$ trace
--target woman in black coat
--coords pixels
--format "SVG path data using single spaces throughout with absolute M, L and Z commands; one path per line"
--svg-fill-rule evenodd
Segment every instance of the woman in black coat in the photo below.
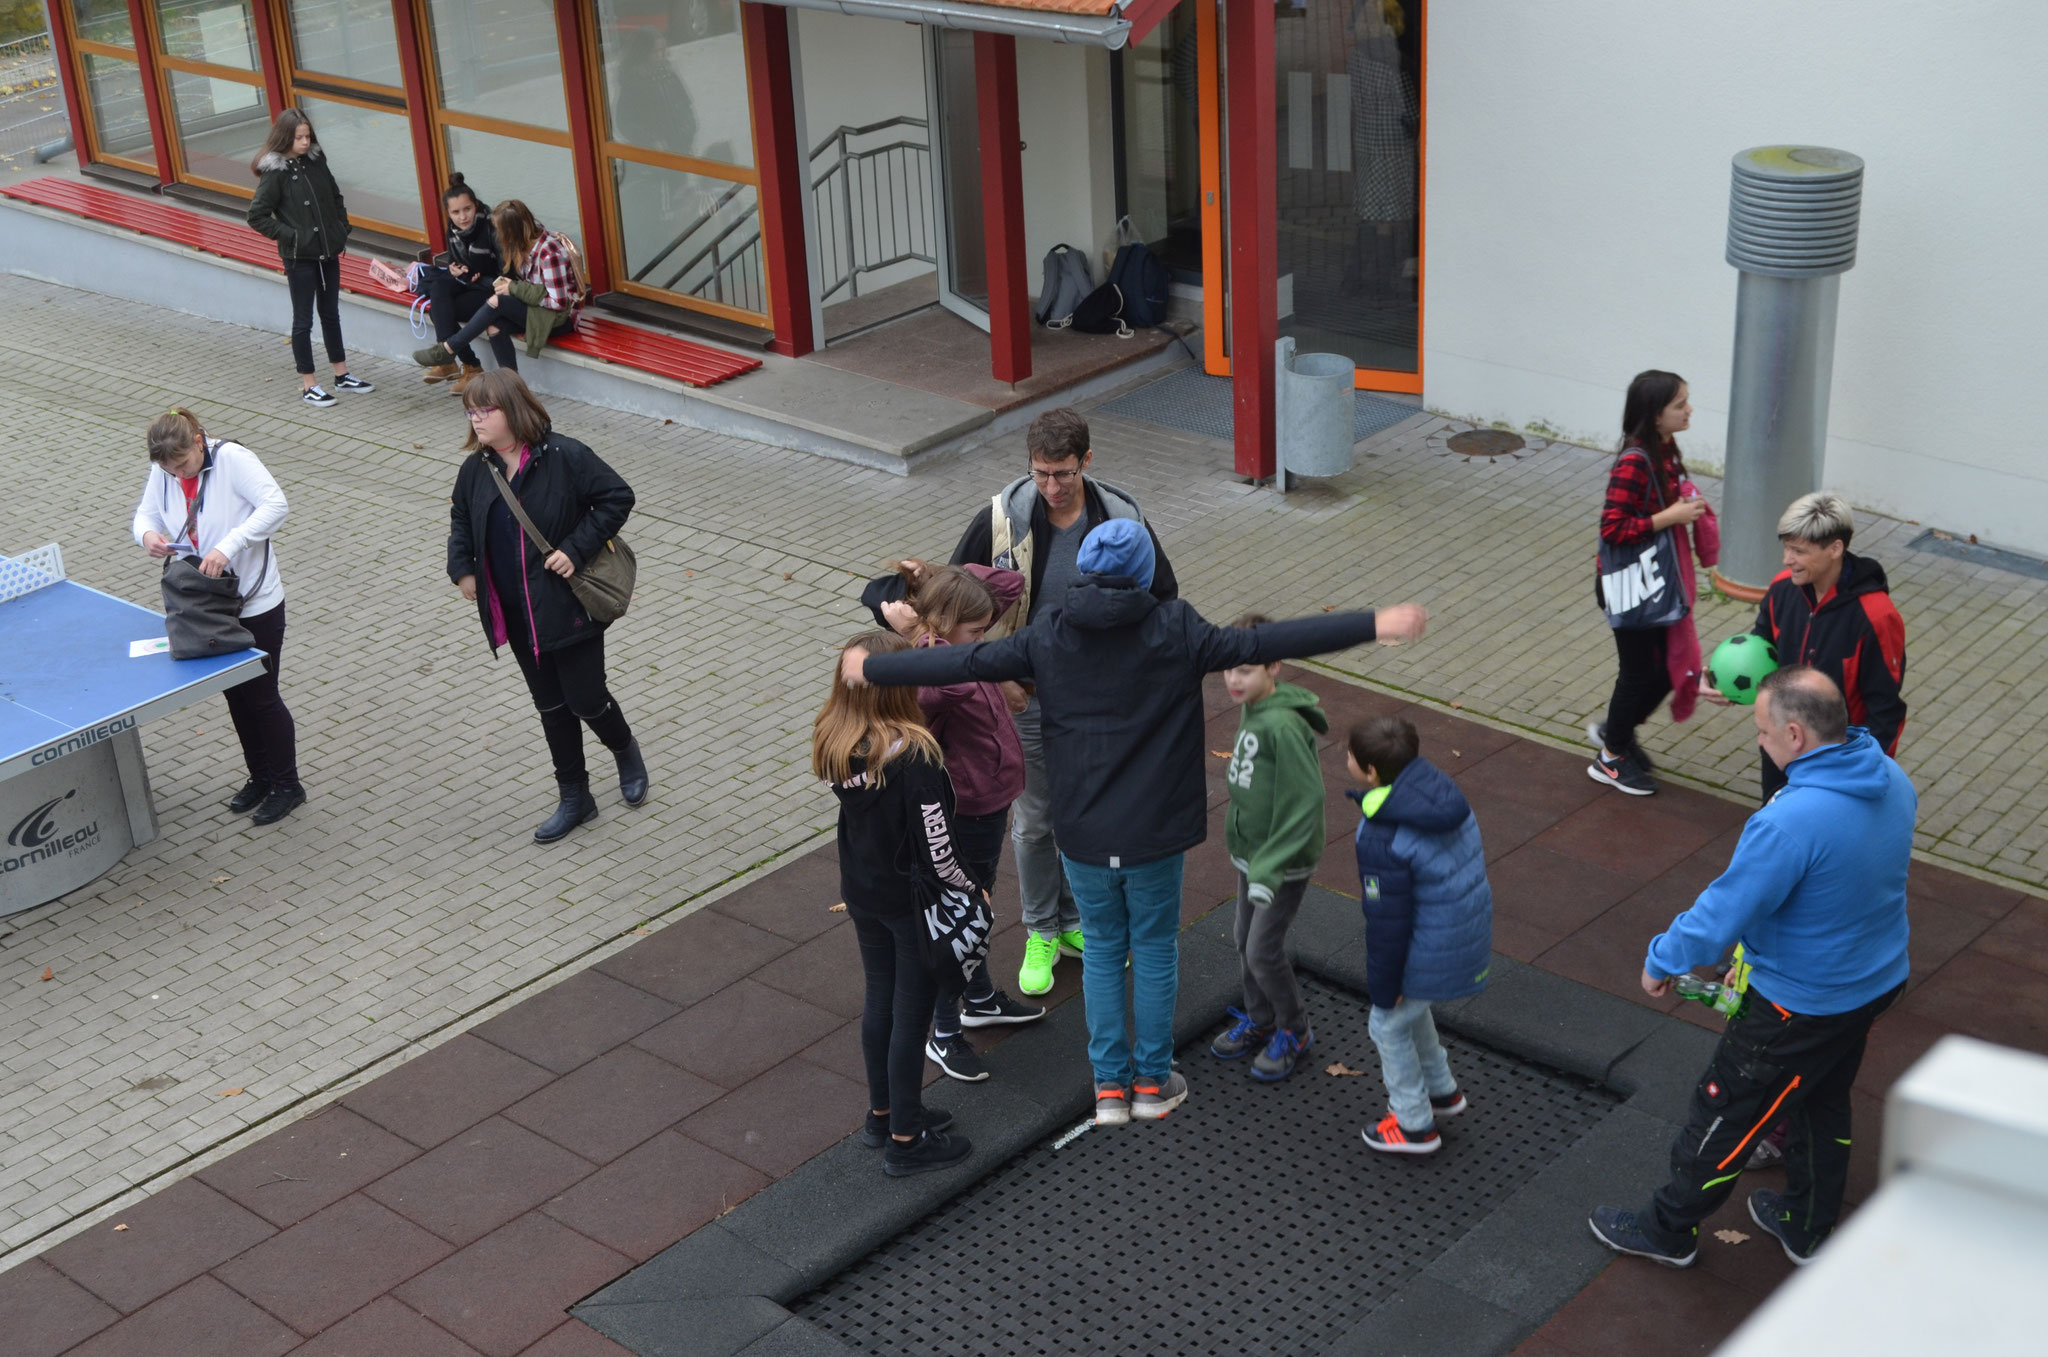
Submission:
M 278 116 L 261 150 L 250 165 L 259 182 L 246 216 L 248 226 L 277 243 L 292 302 L 291 348 L 306 405 L 333 406 L 337 399 L 316 381 L 311 345 L 312 316 L 317 304 L 324 342 L 339 391 L 370 392 L 374 386 L 350 373 L 343 341 L 339 310 L 340 258 L 351 232 L 344 201 L 308 118 L 297 108 L 287 108 Z
M 556 811 L 533 832 L 536 842 L 554 842 L 597 815 L 584 759 L 582 728 L 586 723 L 617 759 L 622 799 L 632 807 L 645 802 L 649 778 L 637 743 L 605 682 L 603 624 L 591 620 L 567 581 L 620 531 L 636 499 L 627 484 L 586 445 L 552 431 L 547 413 L 517 372 L 499 369 L 474 377 L 463 395 L 471 429 L 451 503 L 448 573 L 465 598 L 475 601 L 491 648 L 508 644 L 521 669 L 538 710 L 561 792 Z M 545 555 L 529 539 L 502 499 L 493 469 L 505 478 L 524 511 L 554 550 Z
M 448 218 L 445 263 L 423 272 L 422 287 L 431 304 L 429 312 L 438 341 L 445 344 L 480 309 L 492 300 L 494 282 L 504 271 L 504 262 L 489 211 L 461 173 L 454 173 L 443 195 Z M 467 343 L 451 350 L 458 363 L 433 365 L 422 376 L 426 383 L 454 381 L 454 394 L 461 395 L 468 382 L 481 373 L 481 364 L 472 346 Z

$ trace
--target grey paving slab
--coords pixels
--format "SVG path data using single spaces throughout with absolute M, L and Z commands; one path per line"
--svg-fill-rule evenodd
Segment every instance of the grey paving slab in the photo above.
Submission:
M 853 591 L 887 556 L 946 555 L 981 498 L 1024 465 L 1019 432 L 904 477 L 551 397 L 555 422 L 611 459 L 640 494 L 629 530 L 642 564 L 640 597 L 609 643 L 614 689 L 648 752 L 655 793 L 635 812 L 603 788 L 599 821 L 549 850 L 527 837 L 553 797 L 538 727 L 510 658 L 493 659 L 440 568 L 450 486 L 464 427 L 457 404 L 402 365 L 367 357 L 357 365 L 380 389 L 323 411 L 303 406 L 277 336 L 0 275 L 0 414 L 29 458 L 0 505 L 0 551 L 60 540 L 75 578 L 149 604 L 155 575 L 126 532 L 145 467 L 141 433 L 155 413 L 181 402 L 264 457 L 294 505 L 278 544 L 292 618 L 283 674 L 312 801 L 283 824 L 259 832 L 218 805 L 240 782 L 238 750 L 222 705 L 202 704 L 144 729 L 163 834 L 86 890 L 0 924 L 0 990 L 12 1018 L 0 1046 L 0 1267 L 47 1247 L 124 1193 L 161 1187 L 239 1136 L 311 1110 L 355 1078 L 441 1043 L 498 1002 L 573 974 L 617 939 L 696 906 L 736 877 L 818 841 L 834 816 L 807 770 L 807 736 L 835 643 L 866 625 Z M 1094 417 L 1097 470 L 1146 504 L 1190 599 L 1213 618 L 1255 607 L 1281 615 L 1419 597 L 1439 619 L 1423 644 L 1332 656 L 1330 669 L 1551 740 L 1568 741 L 1605 700 L 1612 650 L 1584 586 L 1607 455 L 1538 440 L 1521 460 L 1467 461 L 1443 445 L 1459 426 L 1423 412 L 1362 444 L 1356 470 L 1286 497 L 1238 482 L 1226 443 L 1108 416 Z M 1915 525 L 1869 517 L 1857 545 L 1885 562 L 1909 630 L 1911 722 L 1901 756 L 1923 791 L 1920 848 L 1937 859 L 2036 887 L 2048 881 L 2048 689 L 2027 680 L 2048 664 L 2048 584 L 1905 548 Z M 1708 709 L 1686 727 L 1654 724 L 1645 739 L 1673 775 L 1747 796 L 1756 773 L 1743 713 Z M 1744 609 L 1703 599 L 1700 625 L 1709 637 L 1744 625 Z

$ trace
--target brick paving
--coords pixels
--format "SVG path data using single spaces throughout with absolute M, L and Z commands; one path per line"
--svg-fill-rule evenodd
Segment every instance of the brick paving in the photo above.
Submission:
M 61 539 L 74 577 L 147 603 L 153 580 L 125 527 L 141 473 L 140 428 L 170 402 L 190 402 L 266 458 L 295 503 L 279 546 L 292 602 L 286 677 L 314 802 L 280 827 L 255 832 L 214 805 L 240 781 L 232 733 L 217 702 L 156 722 L 144 731 L 165 834 L 85 892 L 0 924 L 12 1024 L 0 1048 L 0 1245 L 10 1266 L 150 1188 L 158 1188 L 502 1006 L 511 997 L 632 942 L 641 922 L 701 905 L 735 877 L 810 845 L 831 820 L 804 767 L 805 736 L 831 641 L 858 624 L 848 587 L 889 551 L 944 552 L 978 496 L 1021 460 L 1017 437 L 904 480 L 612 412 L 556 403 L 558 424 L 601 449 L 641 492 L 631 531 L 647 587 L 612 648 L 616 686 L 657 772 L 654 804 L 630 813 L 607 796 L 602 820 L 552 851 L 525 840 L 552 793 L 534 720 L 510 662 L 492 663 L 439 566 L 459 419 L 452 402 L 391 363 L 361 364 L 382 390 L 325 412 L 298 406 L 280 338 L 0 277 L 0 408 L 42 467 L 0 506 L 0 538 L 13 549 Z M 1376 684 L 1563 741 L 1603 699 L 1610 660 L 1597 615 L 1580 601 L 1602 455 L 1540 442 L 1522 461 L 1469 462 L 1442 448 L 1448 422 L 1422 416 L 1368 443 L 1357 472 L 1286 500 L 1236 484 L 1221 443 L 1106 418 L 1098 420 L 1099 471 L 1146 501 L 1191 596 L 1217 618 L 1253 604 L 1278 613 L 1420 596 L 1442 620 L 1426 645 L 1338 658 Z M 1913 527 L 1879 520 L 1858 538 L 1891 569 L 1912 647 L 1905 762 L 1923 788 L 1922 849 L 2033 886 L 2046 872 L 2039 684 L 2045 585 L 1902 548 Z M 1738 713 L 1708 710 L 1678 737 L 1652 732 L 1663 766 L 1705 784 L 1749 791 L 1754 759 Z M 1973 943 L 1954 982 L 1958 1005 L 2019 977 L 2041 953 L 2037 913 L 2002 942 Z M 849 1018 L 829 956 L 779 947 L 764 987 Z M 705 1000 L 683 969 L 613 981 L 675 1007 Z M 807 1086 L 785 1058 L 766 1097 L 802 1101 Z M 1737 629 L 1739 609 L 1706 605 L 1703 632 Z M 93 1312 L 74 1296 L 49 1310 Z

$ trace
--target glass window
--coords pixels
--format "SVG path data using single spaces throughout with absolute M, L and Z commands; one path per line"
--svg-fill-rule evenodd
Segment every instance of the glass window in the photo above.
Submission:
M 259 60 L 249 0 L 157 0 L 157 11 L 163 51 L 169 56 L 250 71 L 259 70 Z
M 581 247 L 586 241 L 578 209 L 571 151 L 565 148 L 447 125 L 445 132 L 449 169 L 460 172 L 486 201 L 494 204 L 512 197 L 523 201 L 544 226 L 572 235 Z
M 156 161 L 138 64 L 87 52 L 83 57 L 87 99 L 99 152 L 140 161 L 154 168 Z
M 611 162 L 627 275 L 641 285 L 756 312 L 766 310 L 761 274 L 760 227 L 753 186 L 616 159 Z
M 598 41 L 604 60 L 604 90 L 610 139 L 642 148 L 747 167 L 753 163 L 745 57 L 735 0 L 694 0 L 681 7 L 680 21 L 665 10 L 650 14 L 644 0 L 598 0 Z
M 1199 283 L 1202 266 L 1199 140 L 1199 77 L 1198 22 L 1190 6 L 1171 13 L 1144 37 L 1122 53 L 1126 208 L 1136 234 L 1182 280 Z
M 167 69 L 177 130 L 187 173 L 244 189 L 254 186 L 249 166 L 269 133 L 271 121 L 261 87 Z
M 559 36 L 550 0 L 426 0 L 441 107 L 453 111 L 566 131 L 568 125 Z
M 299 70 L 394 87 L 403 85 L 391 0 L 290 0 L 289 19 L 294 57 Z
M 304 95 L 299 103 L 312 121 L 351 217 L 387 222 L 417 232 L 424 232 L 411 127 L 406 114 Z
M 125 0 L 71 0 L 71 9 L 77 34 L 81 39 L 128 47 L 134 46 L 130 14 Z

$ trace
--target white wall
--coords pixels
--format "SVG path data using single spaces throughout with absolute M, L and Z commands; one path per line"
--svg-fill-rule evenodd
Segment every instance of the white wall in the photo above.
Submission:
M 1533 4 L 1438 4 L 1430 7 L 1425 344 L 1426 403 L 1465 417 L 1547 427 L 1589 442 L 1612 443 L 1628 378 L 1652 365 L 1685 374 L 1697 409 L 1687 455 L 1710 466 L 1723 456 L 1736 275 L 1723 259 L 1731 155 L 1752 145 L 1797 142 L 1846 148 L 1867 161 L 1858 265 L 1843 277 L 1825 482 L 1859 504 L 2006 545 L 2048 553 L 2048 468 L 2033 408 L 2048 343 L 2048 89 L 2038 59 L 2048 47 L 2048 7 L 2030 0 L 1979 0 L 1941 8 L 1915 0 L 1570 0 Z
M 1107 275 L 1102 252 L 1113 244 L 1115 219 L 1108 52 L 1098 48 L 1021 39 L 1017 40 L 1020 134 L 1027 148 L 1022 155 L 1027 274 L 1034 300 L 1039 283 L 1040 263 L 1046 251 L 1063 242 L 1090 252 L 1095 278 L 1100 281 Z

